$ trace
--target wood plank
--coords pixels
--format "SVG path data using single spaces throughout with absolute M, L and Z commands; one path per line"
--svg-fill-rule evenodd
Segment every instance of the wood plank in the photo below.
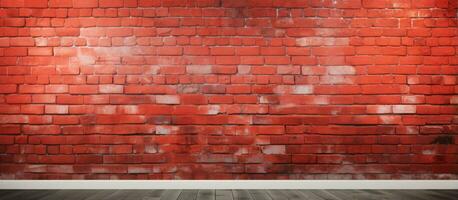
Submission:
M 159 200 L 162 195 L 165 191 L 166 190 L 136 190 L 136 194 L 133 195 L 136 197 L 131 198 L 130 196 L 129 199 L 138 199 Z
M 272 199 L 266 192 L 266 190 L 249 190 L 249 192 L 251 196 L 254 200 L 272 200 Z
M 197 197 L 197 200 L 215 200 L 215 191 L 213 190 L 199 190 Z
M 382 193 L 378 193 L 376 194 L 370 193 L 360 190 L 327 190 L 327 191 L 335 196 L 340 199 L 345 199 L 364 200 L 377 200 L 386 199 Z
M 19 200 L 17 199 L 26 200 L 33 200 L 42 198 L 48 195 L 50 195 L 58 191 L 56 190 L 16 190 L 9 192 L 8 195 L 0 195 L 0 199 L 3 200 Z
M 456 199 L 456 198 L 458 195 L 458 190 L 433 190 L 437 192 L 435 193 L 441 193 L 439 194 L 445 195 L 452 198 Z
M 177 200 L 179 198 L 181 191 L 182 190 L 165 190 L 165 192 L 161 195 L 160 200 Z
M 18 191 L 16 190 L 0 190 L 0 200 L 3 200 L 8 198 L 9 196 L 14 195 L 16 195 L 14 194 Z
M 458 192 L 455 194 L 450 194 L 446 192 L 439 190 L 427 190 L 428 194 L 430 194 L 432 198 L 441 199 L 456 199 L 458 196 Z
M 116 192 L 118 190 L 95 190 L 96 192 L 90 196 L 85 199 L 86 200 L 99 200 L 107 196 L 109 196 Z
M 178 198 L 180 200 L 195 200 L 197 196 L 198 192 L 198 190 L 182 190 Z
M 20 194 L 21 190 L 6 190 L 1 194 L 0 199 L 3 200 L 15 199 L 15 196 L 18 196 Z
M 390 198 L 402 198 L 404 200 L 416 200 L 416 198 L 408 196 L 405 196 L 397 190 L 381 190 L 379 191 L 383 193 Z
M 98 191 L 93 190 L 92 192 L 89 192 L 89 190 L 84 190 L 86 191 L 80 190 L 57 190 L 57 191 L 50 194 L 42 197 L 38 199 L 42 200 L 46 199 L 47 200 L 58 200 L 62 199 L 71 200 L 83 200 L 96 193 Z
M 286 195 L 287 199 L 292 200 L 303 200 L 304 198 L 305 197 L 296 190 L 283 190 L 284 194 Z
M 160 198 L 160 192 L 159 194 L 155 193 L 157 191 L 155 190 L 130 190 L 126 193 L 129 193 L 122 199 L 125 200 L 159 200 Z
M 356 198 L 364 200 L 383 200 L 387 199 L 383 193 L 378 192 L 374 193 L 370 193 L 363 190 L 354 190 L 351 192 L 355 194 L 353 195 L 357 197 Z M 342 190 L 341 191 L 345 192 L 348 190 Z
M 273 200 L 280 200 L 287 199 L 287 196 L 280 190 L 268 190 L 267 193 Z
M 326 190 L 313 190 L 315 191 L 311 191 L 318 196 L 327 200 L 343 200 L 330 193 Z
M 414 199 L 423 200 L 429 200 L 440 199 L 444 199 L 442 198 L 434 197 L 436 196 L 431 194 L 433 193 L 427 191 L 421 190 L 411 191 L 413 190 L 400 190 L 396 192 L 400 193 L 403 197 L 409 197 Z M 456 195 L 455 198 L 457 198 Z M 451 198 L 453 198 L 452 196 Z
M 215 199 L 218 200 L 233 200 L 233 198 L 232 191 L 230 190 L 216 190 L 215 193 Z
M 313 192 L 315 190 L 297 190 L 306 198 L 304 199 L 319 200 L 324 200 L 326 199 L 318 195 Z
M 236 200 L 253 200 L 253 199 L 250 194 L 248 190 L 232 190 L 233 195 L 233 199 Z

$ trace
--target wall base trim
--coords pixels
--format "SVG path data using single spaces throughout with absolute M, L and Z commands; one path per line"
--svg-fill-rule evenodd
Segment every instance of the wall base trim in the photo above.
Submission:
M 0 180 L 0 189 L 458 189 L 458 180 Z

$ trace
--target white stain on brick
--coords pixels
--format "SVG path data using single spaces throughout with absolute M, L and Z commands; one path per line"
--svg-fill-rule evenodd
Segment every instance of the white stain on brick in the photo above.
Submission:
M 291 92 L 291 88 L 295 86 L 283 85 L 278 85 L 273 88 L 273 92 L 276 94 L 287 94 Z
M 249 153 L 248 149 L 244 147 L 240 147 L 234 154 L 236 155 L 240 155 L 247 154 Z
M 219 113 L 220 111 L 220 106 L 218 105 L 209 105 L 211 106 L 206 106 L 207 110 L 207 113 L 205 114 L 211 115 L 215 115 Z
M 119 106 L 119 110 L 120 109 L 122 113 L 127 114 L 139 114 L 138 106 L 136 105 L 122 105 L 124 106 Z
M 399 123 L 400 119 L 400 116 L 392 115 L 381 115 L 383 116 L 379 116 L 379 120 L 381 123 L 382 124 L 395 124 Z
M 328 96 L 314 96 L 313 101 L 312 103 L 318 105 L 326 105 L 330 104 Z
M 147 145 L 145 145 L 145 150 L 144 148 L 145 153 L 158 153 L 157 145 L 149 144 Z
M 321 76 L 320 79 L 320 83 L 323 84 L 354 84 L 354 82 L 352 78 L 343 76 Z
M 95 112 L 97 114 L 115 114 L 116 112 L 116 106 L 112 105 L 105 105 L 101 106 L 97 106 Z
M 295 85 L 294 84 L 292 93 L 295 94 L 312 94 L 313 92 L 313 86 L 311 85 Z
M 46 46 L 48 45 L 47 38 L 35 38 L 35 42 L 36 46 Z
M 78 55 L 78 60 L 80 64 L 87 65 L 95 64 L 95 58 L 91 56 L 85 55 Z
M 424 102 L 425 98 L 423 95 L 405 95 L 407 96 L 402 96 L 402 103 L 407 104 L 419 104 Z
M 208 74 L 212 73 L 212 66 L 210 65 L 190 65 L 186 66 L 186 72 L 190 74 Z
M 333 75 L 354 75 L 356 73 L 354 67 L 350 66 L 329 66 L 327 69 L 328 74 Z
M 454 96 L 450 99 L 450 103 L 453 104 L 458 104 L 458 96 Z
M 179 96 L 175 95 L 157 95 L 156 98 L 156 103 L 159 104 L 178 104 L 180 103 L 180 99 Z
M 177 132 L 178 131 L 178 127 L 172 126 L 156 126 L 156 134 L 164 135 L 173 134 Z
M 46 105 L 45 108 L 45 112 L 51 114 L 67 114 L 69 110 L 69 109 L 68 105 Z
M 296 39 L 296 45 L 301 46 L 340 46 L 349 45 L 349 38 L 345 38 L 325 37 L 304 37 L 302 38 Z
M 99 92 L 102 93 L 123 93 L 123 89 L 124 89 L 123 85 L 119 85 L 109 84 L 107 85 L 99 85 Z
M 266 145 L 268 146 L 263 146 L 262 148 L 262 152 L 265 154 L 285 154 L 286 152 L 286 150 L 285 145 Z
M 240 74 L 249 74 L 251 70 L 251 66 L 245 65 L 238 65 L 237 68 L 237 73 Z
M 392 106 L 390 105 L 368 105 L 367 108 L 367 112 L 373 114 L 381 114 L 392 113 Z
M 409 114 L 416 113 L 416 106 L 414 105 L 393 105 L 393 111 L 394 113 L 403 114 Z

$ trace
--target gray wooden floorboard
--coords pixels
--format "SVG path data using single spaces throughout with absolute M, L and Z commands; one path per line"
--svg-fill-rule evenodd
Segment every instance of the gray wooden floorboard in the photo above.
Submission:
M 198 200 L 215 200 L 215 191 L 213 190 L 199 190 L 197 197 Z
M 313 200 L 323 200 L 323 198 L 322 198 L 319 196 L 318 196 L 311 192 L 311 190 L 298 190 L 296 191 L 304 197 L 304 199 L 310 200 L 308 199 Z
M 215 195 L 215 199 L 218 200 L 233 200 L 233 198 L 232 191 L 230 190 L 216 190 Z
M 160 200 L 177 200 L 179 198 L 181 191 L 182 190 L 165 190 L 165 191 L 160 198 Z
M 435 190 L 433 191 L 437 193 L 435 194 L 441 194 L 443 196 L 448 196 L 446 197 L 451 198 L 456 199 L 458 196 L 458 190 Z
M 178 198 L 178 200 L 196 200 L 197 194 L 198 194 L 198 190 L 182 190 Z
M 272 200 L 272 199 L 266 192 L 266 190 L 250 190 L 249 192 L 251 196 L 254 200 Z
M 15 195 L 11 196 L 11 198 L 0 198 L 3 199 L 10 199 L 19 200 L 17 199 L 26 200 L 33 200 L 40 199 L 44 197 L 52 194 L 56 192 L 58 190 L 27 190 L 19 192 L 14 192 Z M 4 195 L 0 195 L 0 197 L 2 196 Z
M 233 199 L 236 200 L 253 200 L 253 199 L 250 194 L 248 190 L 232 190 L 233 195 Z
M 58 190 L 54 192 L 48 195 L 47 195 L 37 199 L 42 200 L 59 200 L 63 199 L 68 200 L 84 200 L 87 198 L 93 193 L 95 194 L 97 192 L 94 190 L 92 190 L 90 194 L 88 191 L 78 190 Z
M 288 199 L 288 197 L 281 191 L 283 190 L 267 190 L 268 195 L 274 200 L 281 200 Z
M 458 190 L 0 190 L 0 200 L 105 200 L 199 200 L 350 200 L 395 200 L 399 199 L 406 200 L 448 200 L 457 199 L 458 195 Z
M 303 194 L 302 196 L 298 191 L 294 190 L 284 190 L 284 193 L 288 199 L 289 200 L 304 200 Z
M 117 191 L 115 190 L 95 190 L 96 192 L 90 196 L 83 200 L 99 200 L 105 197 L 106 196 L 110 195 L 115 192 Z

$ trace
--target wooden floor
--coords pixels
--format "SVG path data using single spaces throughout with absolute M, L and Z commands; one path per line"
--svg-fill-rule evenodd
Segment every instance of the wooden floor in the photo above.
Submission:
M 103 200 L 107 199 L 114 200 L 303 200 L 349 200 L 353 199 L 358 200 L 381 200 L 386 199 L 415 200 L 435 200 L 458 199 L 458 190 L 0 190 L 0 199 L 3 200 L 95 200 Z

